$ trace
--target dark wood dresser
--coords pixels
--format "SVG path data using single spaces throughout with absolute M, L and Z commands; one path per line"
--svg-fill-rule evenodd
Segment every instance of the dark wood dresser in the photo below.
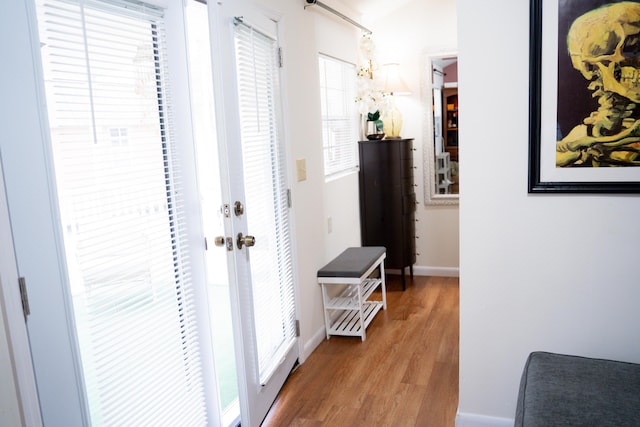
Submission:
M 406 287 L 405 280 L 405 267 L 409 267 L 411 277 L 413 277 L 413 265 L 416 260 L 415 235 L 415 220 L 416 200 L 414 182 L 413 147 L 413 139 L 389 139 L 378 141 L 359 141 L 360 170 L 359 175 L 361 238 L 363 246 L 384 246 L 388 252 L 384 267 L 401 270 L 403 291 Z

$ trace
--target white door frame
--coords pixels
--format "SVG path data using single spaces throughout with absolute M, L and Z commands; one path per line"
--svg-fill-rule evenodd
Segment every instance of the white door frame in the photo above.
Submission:
M 9 48 L 3 55 L 11 66 L 2 68 L 0 86 L 4 95 L 0 101 L 0 123 L 6 136 L 0 140 L 3 159 L 5 186 L 18 271 L 20 276 L 25 277 L 32 311 L 26 325 L 45 325 L 68 331 L 70 327 L 66 313 L 67 304 L 62 296 L 64 285 L 57 243 L 60 237 L 55 222 L 55 196 L 49 187 L 52 159 L 45 130 L 48 129 L 46 110 L 44 106 L 44 88 L 39 56 L 38 36 L 34 1 L 10 0 L 4 4 L 3 12 L 0 16 L 0 26 L 3 38 L 9 41 L 2 46 Z M 79 383 L 76 360 L 73 352 L 74 342 L 69 341 L 68 335 L 55 338 L 59 345 L 48 346 L 53 337 L 29 331 L 33 372 L 38 384 L 38 396 L 23 402 L 25 408 L 40 404 L 42 419 L 58 425 L 82 425 L 87 423 L 81 412 L 80 397 L 77 392 Z M 19 330 L 19 326 L 12 323 L 11 328 Z M 39 370 L 37 366 L 49 366 Z M 50 378 L 49 386 L 44 378 Z
M 12 371 L 13 380 L 8 383 L 4 382 L 0 387 L 15 386 L 15 402 L 5 402 L 5 404 L 15 404 L 20 418 L 19 422 L 24 426 L 41 426 L 42 422 L 36 385 L 31 356 L 31 351 L 22 304 L 22 299 L 18 284 L 19 278 L 15 256 L 9 213 L 5 191 L 2 163 L 2 156 L 0 152 L 0 236 L 4 236 L 0 240 L 0 315 L 4 314 L 5 329 L 0 331 L 0 335 L 6 334 L 7 351 L 10 363 L 7 369 Z

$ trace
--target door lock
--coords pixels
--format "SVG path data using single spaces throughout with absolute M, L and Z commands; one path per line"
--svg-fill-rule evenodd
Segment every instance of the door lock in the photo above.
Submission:
M 249 235 L 245 236 L 244 237 L 242 233 L 238 233 L 237 237 L 237 241 L 236 241 L 238 249 L 242 249 L 244 247 L 242 246 L 253 247 L 255 244 L 255 237 Z
M 227 251 L 232 251 L 233 249 L 233 242 L 231 237 L 226 238 L 223 236 L 216 236 L 214 240 L 216 246 L 220 247 L 224 247 L 226 246 Z
M 243 204 L 240 201 L 236 201 L 234 204 L 234 212 L 236 216 L 240 216 L 244 214 L 244 208 Z

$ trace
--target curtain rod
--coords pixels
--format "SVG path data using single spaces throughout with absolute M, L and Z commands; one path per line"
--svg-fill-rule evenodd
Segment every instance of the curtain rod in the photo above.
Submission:
M 372 34 L 372 31 L 338 11 L 319 1 L 315 0 L 306 0 L 306 4 L 304 7 L 305 9 L 313 5 L 317 5 L 334 14 L 348 22 L 364 31 L 369 34 Z

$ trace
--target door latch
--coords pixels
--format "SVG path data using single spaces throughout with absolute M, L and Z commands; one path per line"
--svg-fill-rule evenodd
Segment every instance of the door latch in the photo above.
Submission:
M 220 247 L 224 247 L 225 246 L 228 251 L 232 251 L 233 249 L 233 241 L 231 237 L 224 238 L 226 237 L 222 236 L 216 236 L 214 240 L 216 246 Z

